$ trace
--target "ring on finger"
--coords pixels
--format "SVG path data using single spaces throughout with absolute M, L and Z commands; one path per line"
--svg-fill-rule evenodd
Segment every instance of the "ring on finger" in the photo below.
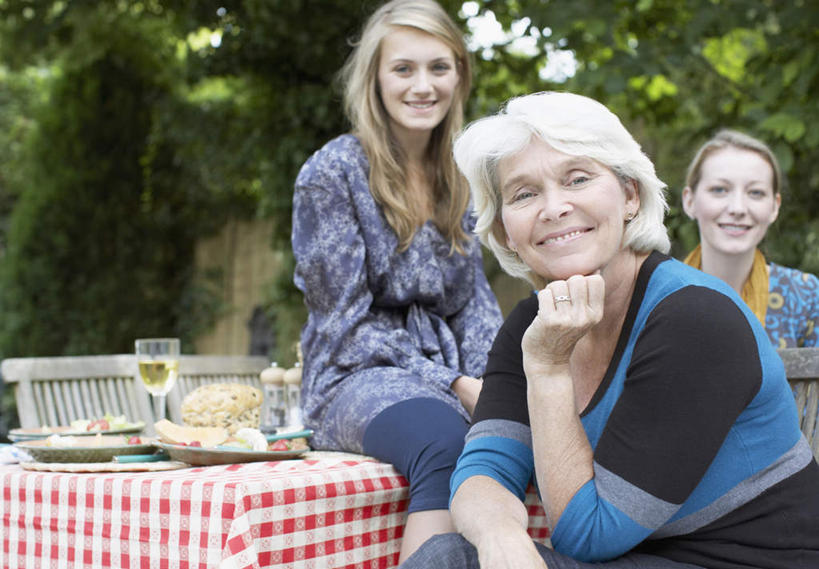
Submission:
M 554 297 L 554 301 L 555 303 L 562 302 L 571 302 L 571 297 L 567 295 L 559 295 Z

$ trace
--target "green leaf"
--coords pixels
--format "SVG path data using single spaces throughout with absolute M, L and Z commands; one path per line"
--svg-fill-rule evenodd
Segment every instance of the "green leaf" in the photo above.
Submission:
M 793 142 L 799 139 L 805 134 L 806 126 L 802 120 L 791 114 L 783 112 L 779 112 L 766 118 L 760 125 L 761 129 L 769 131 L 776 135 L 784 138 L 789 142 Z
M 789 86 L 793 81 L 797 77 L 801 70 L 801 63 L 798 61 L 790 61 L 783 66 L 782 71 L 782 80 L 783 86 Z

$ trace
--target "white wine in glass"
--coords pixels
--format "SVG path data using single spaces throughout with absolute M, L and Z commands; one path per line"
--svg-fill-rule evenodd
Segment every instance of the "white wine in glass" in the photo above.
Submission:
M 158 421 L 166 417 L 165 396 L 173 387 L 178 376 L 180 349 L 180 341 L 176 338 L 153 338 L 149 339 L 136 339 L 135 346 L 139 375 L 147 390 L 151 393 L 154 404 L 155 420 Z

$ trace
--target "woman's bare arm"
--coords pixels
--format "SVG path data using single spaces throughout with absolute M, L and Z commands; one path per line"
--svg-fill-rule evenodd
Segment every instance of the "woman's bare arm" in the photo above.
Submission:
M 450 509 L 456 529 L 478 549 L 480 569 L 543 569 L 547 567 L 527 532 L 528 516 L 524 505 L 519 499 L 493 479 L 486 476 L 476 475 L 465 480 L 458 488 L 452 501 Z

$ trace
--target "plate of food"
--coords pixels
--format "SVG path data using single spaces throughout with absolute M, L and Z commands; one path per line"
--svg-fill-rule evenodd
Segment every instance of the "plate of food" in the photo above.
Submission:
M 227 446 L 207 447 L 200 447 L 157 442 L 156 445 L 165 450 L 170 456 L 171 460 L 184 462 L 196 466 L 205 466 L 266 461 L 277 461 L 298 458 L 310 449 L 308 447 L 290 450 L 255 451 L 251 449 L 245 449 Z
M 154 440 L 135 436 L 119 435 L 105 435 L 98 433 L 93 437 L 54 434 L 44 439 L 15 442 L 15 446 L 25 451 L 35 460 L 41 462 L 81 463 L 102 462 L 112 461 L 115 456 L 126 455 L 151 454 L 155 451 Z
M 15 442 L 31 440 L 45 439 L 52 435 L 69 436 L 92 436 L 100 433 L 108 435 L 121 434 L 134 434 L 141 433 L 145 426 L 144 421 L 134 422 L 128 421 L 124 415 L 116 416 L 107 414 L 100 418 L 92 419 L 81 419 L 73 421 L 68 425 L 58 426 L 46 426 L 34 428 L 16 428 L 9 431 L 8 436 L 11 441 Z
M 254 428 L 241 428 L 231 435 L 226 429 L 219 427 L 194 427 L 178 425 L 165 420 L 154 424 L 159 438 L 155 444 L 166 451 L 172 460 L 179 461 L 198 466 L 293 459 L 299 457 L 310 449 L 305 436 L 303 431 L 295 433 L 290 438 L 280 438 L 271 442 L 262 432 Z

